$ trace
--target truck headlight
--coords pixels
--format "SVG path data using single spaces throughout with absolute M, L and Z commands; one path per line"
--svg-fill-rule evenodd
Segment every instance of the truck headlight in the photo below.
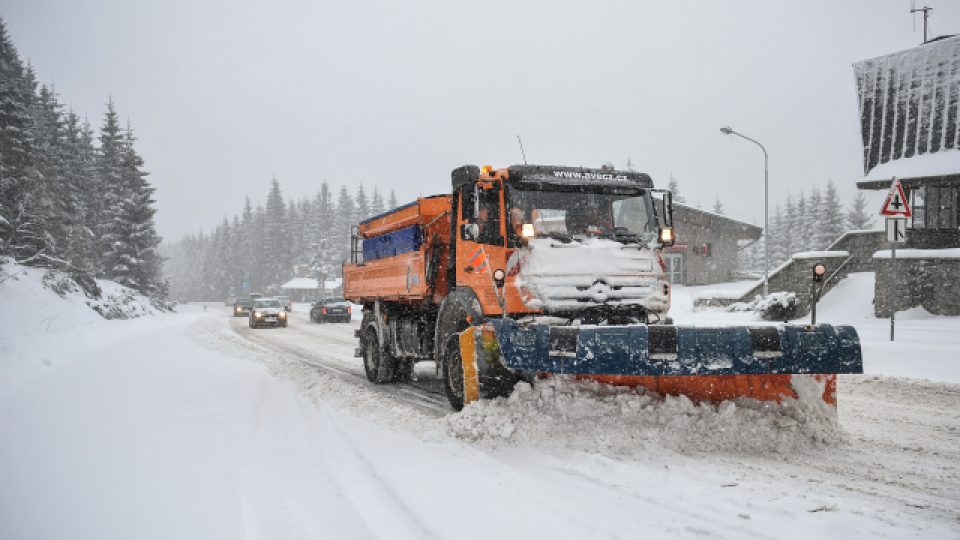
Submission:
M 521 229 L 521 234 L 522 238 L 527 239 L 535 237 L 535 232 L 533 224 L 529 223 L 523 223 Z
M 674 244 L 675 240 L 674 232 L 672 227 L 665 227 L 660 230 L 659 239 L 662 244 L 666 246 L 671 246 Z

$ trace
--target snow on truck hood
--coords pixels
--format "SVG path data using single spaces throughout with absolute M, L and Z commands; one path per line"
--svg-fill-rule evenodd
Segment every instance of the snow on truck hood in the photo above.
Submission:
M 624 244 L 608 239 L 592 238 L 564 243 L 552 238 L 537 238 L 530 241 L 519 257 L 518 283 L 527 293 L 524 300 L 529 307 L 549 311 L 568 311 L 601 304 L 642 304 L 652 311 L 664 311 L 667 306 L 667 296 L 663 288 L 655 285 L 664 277 L 653 249 L 635 244 Z

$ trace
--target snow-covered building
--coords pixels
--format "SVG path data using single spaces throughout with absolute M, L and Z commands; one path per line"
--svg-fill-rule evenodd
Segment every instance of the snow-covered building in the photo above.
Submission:
M 318 280 L 313 278 L 305 277 L 296 277 L 280 286 L 285 294 L 298 301 L 310 301 L 315 299 L 322 294 L 328 297 L 342 296 L 342 279 L 338 278 L 324 281 L 324 287 L 322 291 L 318 290 Z
M 761 237 L 762 228 L 724 215 L 702 210 L 694 207 L 674 202 L 674 225 L 677 232 L 677 242 L 674 246 L 664 249 L 662 254 L 671 283 L 687 285 L 702 285 L 730 281 L 737 268 L 740 241 L 756 241 Z
M 859 189 L 888 190 L 894 177 L 899 178 L 907 191 L 914 215 L 908 223 L 907 248 L 954 248 L 960 245 L 960 138 L 960 35 L 936 40 L 908 50 L 860 62 L 854 65 L 860 108 L 860 119 L 865 177 L 858 184 Z
M 891 287 L 893 265 L 889 250 L 875 254 L 876 269 L 875 314 L 886 317 L 893 311 L 920 305 L 935 314 L 960 314 L 960 246 L 960 35 L 934 39 L 915 48 L 856 63 L 854 67 L 858 93 L 865 177 L 856 183 L 861 190 L 888 190 L 896 177 L 904 186 L 913 214 L 907 223 L 906 242 L 898 252 L 896 285 Z

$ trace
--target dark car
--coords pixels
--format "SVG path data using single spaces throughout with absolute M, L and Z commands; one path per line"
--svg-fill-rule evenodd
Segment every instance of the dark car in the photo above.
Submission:
M 244 316 L 248 316 L 252 309 L 254 304 L 254 299 L 247 297 L 241 297 L 236 300 L 233 305 L 233 314 L 235 317 Z
M 275 326 L 286 327 L 288 324 L 288 313 L 284 310 L 280 301 L 274 298 L 256 298 L 254 302 L 252 310 L 249 316 L 249 324 L 250 328 L 256 328 L 260 326 Z
M 330 322 L 350 322 L 352 310 L 351 304 L 342 298 L 333 298 L 315 302 L 312 306 L 310 312 L 310 317 L 311 321 L 319 323 Z

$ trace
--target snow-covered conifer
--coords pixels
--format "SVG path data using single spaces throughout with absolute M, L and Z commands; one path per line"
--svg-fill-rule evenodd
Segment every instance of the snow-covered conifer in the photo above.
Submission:
M 848 225 L 851 230 L 866 230 L 870 228 L 873 220 L 871 216 L 867 214 L 866 209 L 867 202 L 863 192 L 860 190 L 852 203 L 847 215 L 847 221 Z

